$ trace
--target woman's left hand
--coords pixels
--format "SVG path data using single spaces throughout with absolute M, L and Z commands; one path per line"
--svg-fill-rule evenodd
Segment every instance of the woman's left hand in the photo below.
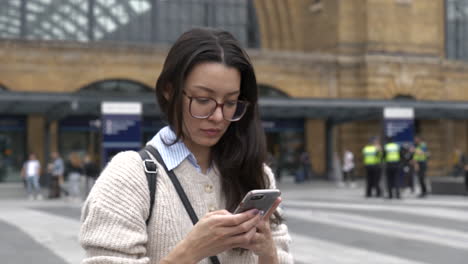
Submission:
M 276 251 L 276 247 L 271 234 L 270 223 L 269 219 L 281 202 L 280 196 L 275 202 L 270 210 L 265 214 L 263 218 L 256 227 L 257 231 L 253 237 L 248 245 L 241 246 L 243 248 L 248 249 L 253 251 L 257 256 L 261 257 L 265 256 L 266 257 L 271 257 L 275 259 L 277 258 Z

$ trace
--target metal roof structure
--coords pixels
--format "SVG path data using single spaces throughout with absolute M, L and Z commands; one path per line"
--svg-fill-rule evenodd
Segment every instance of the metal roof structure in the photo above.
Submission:
M 128 1 L 114 0 L 100 0 L 96 1 L 80 0 L 38 0 L 32 1 L 26 0 L 2 0 L 0 15 L 0 29 L 1 35 L 13 37 L 21 35 L 21 31 L 28 31 L 27 35 L 33 38 L 58 39 L 73 39 L 81 41 L 88 41 L 88 30 L 90 2 L 96 15 L 95 24 L 95 33 L 98 39 L 114 30 L 116 27 L 124 25 L 128 23 L 129 19 L 149 10 L 151 5 L 149 1 L 133 0 Z M 22 27 L 28 27 L 27 30 Z
M 407 100 L 390 100 L 368 99 L 326 99 L 314 98 L 282 99 L 272 98 L 270 99 L 264 99 L 260 100 L 262 112 L 267 116 L 281 117 L 285 118 L 290 117 L 304 117 L 308 118 L 329 119 L 336 123 L 341 123 L 362 120 L 377 120 L 382 118 L 382 112 L 384 108 L 413 108 L 415 112 L 415 119 L 440 119 L 463 120 L 468 120 L 468 102 L 460 101 L 429 101 Z
M 25 92 L 0 92 L 0 114 L 9 115 L 43 114 L 48 120 L 58 120 L 67 116 L 86 115 L 100 115 L 101 111 L 101 103 L 105 101 L 128 102 L 141 102 L 143 105 L 143 111 L 145 115 L 159 116 L 161 114 L 155 104 L 156 99 L 153 93 L 135 93 L 124 96 L 114 93 L 95 92 L 73 93 L 47 93 Z
M 263 118 L 297 118 L 326 119 L 336 124 L 361 120 L 378 120 L 382 118 L 382 110 L 387 107 L 401 107 L 414 109 L 416 119 L 439 119 L 468 120 L 468 102 L 456 101 L 425 101 L 403 100 L 374 100 L 356 99 L 284 98 L 260 98 L 260 110 Z M 102 101 L 131 102 L 141 102 L 143 106 L 143 112 L 145 116 L 160 116 L 161 113 L 157 105 L 154 93 L 146 92 L 129 94 L 124 96 L 114 93 L 96 92 L 74 93 L 50 93 L 16 92 L 2 91 L 0 95 L 0 113 L 8 115 L 43 114 L 50 120 L 58 120 L 67 116 L 82 115 L 100 115 Z

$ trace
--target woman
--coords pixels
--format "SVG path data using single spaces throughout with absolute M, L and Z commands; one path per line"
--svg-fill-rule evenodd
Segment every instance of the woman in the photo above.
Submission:
M 159 163 L 154 207 L 148 225 L 144 224 L 149 214 L 150 199 L 142 161 L 138 153 L 130 151 L 117 154 L 99 177 L 83 208 L 81 236 L 81 242 L 87 253 L 84 263 L 211 263 L 208 257 L 217 255 L 221 263 L 292 263 L 292 258 L 288 251 L 290 237 L 279 213 L 275 211 L 281 199 L 262 217 L 263 213 L 255 209 L 234 215 L 232 213 L 246 193 L 252 189 L 275 188 L 274 176 L 269 168 L 265 165 L 266 149 L 258 111 L 258 91 L 254 70 L 246 53 L 229 32 L 206 29 L 193 29 L 183 34 L 170 50 L 156 85 L 156 94 L 159 105 L 169 124 L 164 128 L 148 143 L 159 151 L 168 170 L 173 171 L 179 180 L 200 220 L 193 226 L 163 166 Z

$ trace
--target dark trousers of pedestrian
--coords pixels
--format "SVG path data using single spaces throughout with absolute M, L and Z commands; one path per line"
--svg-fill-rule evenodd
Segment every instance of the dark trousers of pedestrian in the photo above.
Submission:
M 396 198 L 400 198 L 400 193 L 398 180 L 399 172 L 399 168 L 398 163 L 389 163 L 391 162 L 387 163 L 386 171 L 387 187 L 388 194 L 388 198 L 391 199 L 393 198 L 393 194 L 395 191 L 395 194 Z
M 380 180 L 380 176 L 381 172 L 380 166 L 370 165 L 372 166 L 366 166 L 366 192 L 365 196 L 367 197 L 371 197 L 374 189 L 376 192 L 376 196 L 379 197 L 381 196 Z
M 295 183 L 301 183 L 305 181 L 305 176 L 303 172 L 304 171 L 300 169 L 295 173 L 294 178 L 295 176 Z
M 354 181 L 354 169 L 350 169 L 349 171 L 343 171 L 344 181 L 348 183 L 350 183 Z
M 405 164 L 402 171 L 404 180 L 404 187 L 408 187 L 411 191 L 412 194 L 414 191 L 414 167 L 408 164 Z
M 49 179 L 51 180 L 49 188 L 49 194 L 48 198 L 59 198 L 61 193 L 59 181 L 59 178 L 57 177 L 53 177 L 53 176 Z
M 418 162 L 418 168 L 419 166 L 418 175 L 418 180 L 420 185 L 421 191 L 421 192 L 420 196 L 424 196 L 427 194 L 426 181 L 426 177 L 427 163 L 425 162 Z
M 275 176 L 276 182 L 279 182 L 277 183 L 281 182 L 281 178 L 282 168 L 279 164 L 275 171 Z
M 311 180 L 312 176 L 312 170 L 310 165 L 308 164 L 306 164 L 304 165 L 303 166 L 304 180 L 308 181 Z

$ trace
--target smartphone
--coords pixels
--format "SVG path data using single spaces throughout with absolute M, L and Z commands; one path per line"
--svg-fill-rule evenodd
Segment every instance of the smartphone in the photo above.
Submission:
M 281 195 L 281 191 L 277 189 L 259 189 L 257 190 L 252 190 L 247 193 L 243 199 L 234 212 L 234 214 L 241 213 L 248 210 L 255 208 L 266 213 L 273 205 L 277 198 Z

